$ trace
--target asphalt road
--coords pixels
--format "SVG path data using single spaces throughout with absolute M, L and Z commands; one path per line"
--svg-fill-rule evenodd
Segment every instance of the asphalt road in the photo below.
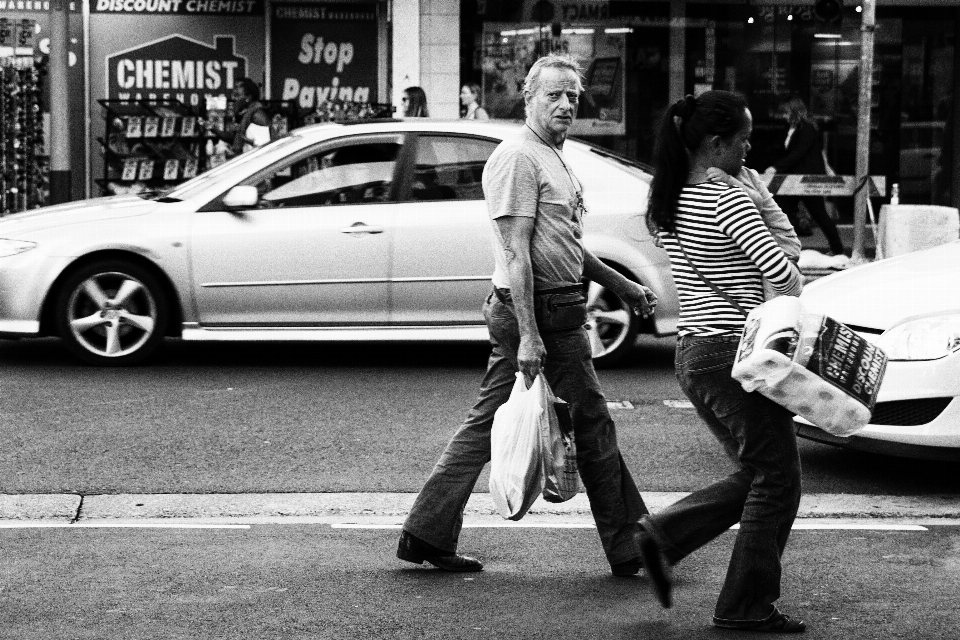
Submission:
M 162 358 L 149 366 L 121 369 L 84 367 L 71 360 L 56 340 L 0 342 L 0 493 L 137 493 L 416 492 L 474 398 L 488 350 L 479 345 L 262 344 L 258 345 L 168 342 Z M 672 371 L 672 339 L 643 341 L 630 366 L 599 373 L 609 401 L 628 401 L 632 408 L 614 409 L 621 447 L 642 491 L 690 491 L 726 474 L 729 464 L 691 409 L 677 408 L 669 401 L 683 400 Z M 960 495 L 960 478 L 954 463 L 933 463 L 846 452 L 823 445 L 801 441 L 805 493 L 842 493 L 896 495 Z M 485 475 L 477 486 L 485 490 Z
M 462 545 L 488 563 L 482 574 L 450 574 L 405 563 L 394 558 L 397 529 L 340 529 L 319 525 L 254 525 L 248 529 L 0 529 L 4 560 L 0 567 L 0 638 L 12 640 L 155 640 L 167 638 L 385 640 L 429 639 L 660 640 L 743 639 L 757 636 L 713 629 L 709 622 L 735 535 L 727 532 L 683 562 L 676 571 L 675 607 L 665 611 L 654 601 L 645 577 L 613 578 L 608 571 L 593 529 L 476 528 L 465 531 Z M 784 560 L 781 610 L 807 621 L 807 639 L 955 640 L 960 618 L 955 600 L 960 584 L 960 527 L 940 526 L 921 531 L 862 531 L 802 530 L 793 532 Z

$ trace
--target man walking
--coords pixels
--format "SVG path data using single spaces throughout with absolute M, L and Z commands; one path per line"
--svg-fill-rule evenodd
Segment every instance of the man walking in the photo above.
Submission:
M 577 447 L 577 463 L 605 553 L 615 575 L 634 575 L 640 570 L 639 519 L 648 512 L 619 451 L 614 426 L 592 364 L 591 350 L 586 331 L 586 302 L 581 281 L 584 277 L 608 287 L 646 318 L 653 312 L 657 299 L 650 289 L 632 282 L 600 261 L 582 246 L 582 216 L 586 213 L 581 185 L 564 160 L 562 146 L 575 117 L 582 88 L 580 68 L 570 56 L 552 55 L 539 59 L 528 73 L 524 87 L 526 125 L 515 138 L 503 141 L 492 154 L 483 173 L 483 188 L 493 225 L 496 262 L 492 291 L 483 306 L 493 350 L 477 401 L 441 457 L 416 500 L 404 524 L 397 552 L 398 558 L 415 563 L 426 561 L 447 571 L 481 571 L 479 560 L 456 553 L 466 503 L 491 451 L 490 434 L 495 411 L 508 399 L 518 370 L 523 373 L 529 385 L 538 373 L 544 373 L 555 394 L 569 403 Z

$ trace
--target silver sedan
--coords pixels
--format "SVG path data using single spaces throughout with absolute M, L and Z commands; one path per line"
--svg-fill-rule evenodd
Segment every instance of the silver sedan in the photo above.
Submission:
M 501 139 L 518 131 L 515 124 L 419 121 L 315 125 L 245 154 L 157 197 L 119 196 L 89 200 L 17 214 L 0 220 L 0 338 L 58 335 L 78 358 L 97 365 L 136 364 L 156 351 L 166 337 L 211 341 L 470 341 L 488 339 L 479 307 L 490 291 L 493 262 L 489 223 L 480 182 L 485 162 Z M 583 184 L 588 208 L 584 242 L 600 258 L 629 277 L 652 288 L 661 300 L 655 317 L 643 321 L 610 292 L 588 283 L 589 329 L 597 364 L 608 365 L 623 359 L 640 331 L 666 336 L 676 332 L 677 302 L 666 254 L 653 244 L 642 220 L 651 177 L 638 164 L 573 139 L 565 145 L 565 155 Z

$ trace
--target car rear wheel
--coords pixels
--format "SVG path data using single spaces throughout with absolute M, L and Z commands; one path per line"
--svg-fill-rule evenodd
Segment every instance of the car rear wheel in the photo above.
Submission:
M 589 282 L 587 292 L 587 312 L 588 316 L 587 329 L 592 351 L 595 367 L 609 367 L 620 363 L 633 347 L 639 330 L 640 318 L 613 292 L 596 282 Z
M 165 335 L 169 314 L 166 296 L 156 277 L 149 271 L 135 264 L 123 261 L 102 261 L 80 267 L 66 279 L 58 297 L 56 308 L 58 332 L 71 352 L 85 362 L 98 365 L 120 366 L 140 363 L 155 351 Z

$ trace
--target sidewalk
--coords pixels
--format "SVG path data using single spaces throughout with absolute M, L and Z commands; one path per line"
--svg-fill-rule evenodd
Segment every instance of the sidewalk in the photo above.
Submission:
M 415 497 L 414 493 L 273 493 L 269 494 L 128 494 L 80 496 L 72 494 L 26 495 L 0 495 L 0 527 L 21 523 L 91 524 L 114 521 L 150 522 L 175 520 L 186 521 L 258 523 L 305 522 L 356 522 L 366 519 L 374 519 L 379 522 L 402 522 Z M 841 494 L 807 494 L 802 497 L 799 519 L 880 519 L 947 524 L 960 520 L 960 506 L 954 496 L 876 496 Z M 548 517 L 563 520 L 593 522 L 585 494 L 581 493 L 571 500 L 561 504 L 548 503 L 539 498 L 526 518 Z M 470 499 L 465 514 L 466 518 L 487 521 L 500 519 L 488 493 L 474 493 Z M 679 492 L 644 492 L 643 497 L 652 513 L 659 511 L 688 494 Z

